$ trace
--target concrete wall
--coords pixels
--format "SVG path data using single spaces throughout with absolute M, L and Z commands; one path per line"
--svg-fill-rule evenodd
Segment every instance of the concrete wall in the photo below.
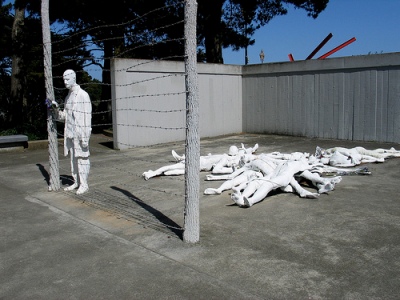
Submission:
M 322 60 L 314 60 L 256 65 L 250 65 L 243 68 L 243 99 L 244 115 L 243 131 L 255 133 L 269 133 L 300 136 L 354 140 L 392 142 L 400 143 L 400 53 L 347 57 Z
M 128 59 L 113 59 L 112 64 L 112 91 L 114 148 L 119 149 L 124 149 L 136 146 L 150 145 L 168 142 L 185 140 L 185 134 L 186 114 L 184 66 L 183 62 L 138 60 Z M 198 64 L 200 107 L 200 137 L 207 137 L 242 132 L 242 93 L 241 66 L 237 66 L 210 64 Z
M 200 100 L 200 137 L 208 137 L 242 132 L 257 133 L 268 133 L 311 137 L 400 143 L 400 53 L 385 54 L 266 64 L 241 66 L 210 64 L 198 64 Z M 139 146 L 185 140 L 185 82 L 183 62 L 135 60 L 129 59 L 114 59 L 112 63 L 113 127 L 114 148 L 123 149 Z

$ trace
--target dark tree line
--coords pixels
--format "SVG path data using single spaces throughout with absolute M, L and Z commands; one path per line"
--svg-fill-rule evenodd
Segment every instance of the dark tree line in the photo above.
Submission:
M 93 0 L 50 0 L 50 19 L 52 23 L 53 76 L 55 77 L 55 86 L 63 86 L 60 76 L 66 68 L 77 70 L 78 80 L 90 94 L 93 102 L 98 101 L 94 108 L 100 111 L 108 111 L 111 97 L 110 59 L 114 57 L 131 58 L 183 60 L 184 46 L 183 36 L 184 0 L 115 0 L 108 2 Z M 4 0 L 0 1 L 0 132 L 10 128 L 22 133 L 29 133 L 41 138 L 46 135 L 46 109 L 43 104 L 45 97 L 43 67 L 43 55 L 40 13 L 41 0 L 15 0 L 13 4 L 4 5 Z M 327 7 L 328 0 L 198 0 L 198 60 L 211 63 L 223 63 L 222 48 L 231 47 L 234 51 L 250 46 L 255 42 L 252 38 L 257 29 L 267 24 L 273 17 L 286 14 L 288 5 L 305 10 L 309 16 L 315 18 Z M 83 70 L 90 65 L 94 65 L 102 69 L 102 84 Z M 110 122 L 110 114 L 95 116 L 94 122 Z M 65 96 L 65 91 L 56 90 L 56 98 L 60 100 Z

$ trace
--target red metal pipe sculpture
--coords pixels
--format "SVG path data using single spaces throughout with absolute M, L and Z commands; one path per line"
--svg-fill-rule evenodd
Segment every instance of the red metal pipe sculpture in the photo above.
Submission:
M 318 58 L 319 59 L 324 59 L 336 52 L 350 44 L 356 40 L 356 38 L 354 37 L 344 43 L 335 48 L 328 52 Z

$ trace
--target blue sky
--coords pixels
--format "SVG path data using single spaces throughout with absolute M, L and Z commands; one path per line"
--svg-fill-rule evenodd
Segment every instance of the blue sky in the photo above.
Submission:
M 314 57 L 315 59 L 350 39 L 354 36 L 357 40 L 329 57 L 335 57 L 359 55 L 366 55 L 370 53 L 379 53 L 400 52 L 400 0 L 330 0 L 325 10 L 315 19 L 308 17 L 304 10 L 289 8 L 288 14 L 284 16 L 277 16 L 268 24 L 255 33 L 255 45 L 248 47 L 249 64 L 260 63 L 259 54 L 262 48 L 265 53 L 264 63 L 289 61 L 288 54 L 292 54 L 295 60 L 304 60 L 330 32 L 333 36 L 329 41 Z M 244 64 L 244 49 L 234 53 L 231 49 L 223 49 L 224 64 Z
M 329 57 L 335 57 L 359 55 L 366 55 L 370 53 L 379 53 L 400 52 L 400 41 L 399 37 L 400 25 L 400 0 L 330 0 L 326 9 L 315 19 L 308 17 L 304 10 L 289 7 L 288 15 L 275 17 L 270 23 L 258 30 L 254 36 L 255 44 L 248 48 L 249 64 L 260 63 L 259 54 L 262 48 L 265 54 L 264 63 L 289 61 L 288 54 L 292 54 L 295 60 L 304 60 L 330 32 L 333 36 L 325 46 L 315 55 L 314 59 L 354 37 L 357 40 Z M 223 50 L 224 64 L 244 64 L 244 49 L 234 52 L 229 48 Z M 5 3 L 15 2 L 11 0 L 6 0 Z

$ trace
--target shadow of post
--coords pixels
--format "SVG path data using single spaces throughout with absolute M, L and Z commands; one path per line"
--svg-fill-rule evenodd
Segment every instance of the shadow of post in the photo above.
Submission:
M 39 169 L 39 170 L 44 178 L 45 182 L 46 181 L 48 187 L 50 184 L 50 176 L 48 172 L 42 164 L 36 164 L 36 165 Z
M 48 187 L 50 184 L 50 175 L 43 165 L 41 164 L 36 164 L 36 165 L 44 178 L 45 182 L 46 181 Z M 61 184 L 64 185 L 68 184 L 72 184 L 74 181 L 71 175 L 60 175 Z
M 168 217 L 161 212 L 156 209 L 145 203 L 141 200 L 128 191 L 115 186 L 111 186 L 112 189 L 122 193 L 124 195 L 133 201 L 151 214 L 167 228 L 172 232 L 179 238 L 183 241 L 183 228 Z

